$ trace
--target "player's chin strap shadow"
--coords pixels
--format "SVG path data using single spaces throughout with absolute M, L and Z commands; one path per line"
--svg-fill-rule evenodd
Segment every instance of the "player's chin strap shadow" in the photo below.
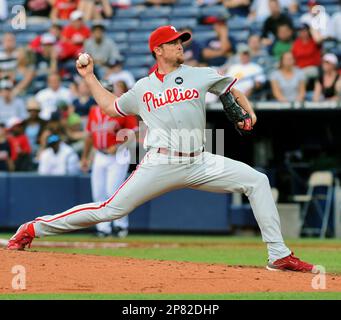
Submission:
M 228 119 L 230 121 L 234 124 L 235 128 L 237 131 L 241 136 L 250 134 L 252 129 L 253 129 L 251 116 L 237 103 L 234 97 L 231 92 L 227 92 L 219 96 L 220 99 L 223 105 L 224 112 Z M 241 122 L 244 124 L 242 128 L 239 127 L 237 123 Z

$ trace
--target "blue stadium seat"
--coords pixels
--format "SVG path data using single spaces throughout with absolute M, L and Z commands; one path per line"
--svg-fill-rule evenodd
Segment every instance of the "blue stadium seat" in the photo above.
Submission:
M 212 31 L 196 32 L 194 32 L 194 39 L 196 39 L 198 41 L 204 42 L 208 40 L 216 37 L 216 33 L 213 29 Z
M 150 52 L 148 42 L 141 42 L 139 43 L 131 43 L 130 47 L 129 48 L 129 52 L 133 54 L 150 54 Z
M 168 18 L 170 16 L 172 9 L 171 7 L 167 6 L 163 7 L 151 7 L 144 11 L 143 16 L 143 17 L 154 18 L 162 18 L 166 17 Z
M 193 31 L 196 33 L 199 32 L 204 32 L 211 31 L 213 30 L 213 26 L 211 25 L 203 25 L 199 24 L 197 25 L 196 25 Z
M 201 10 L 197 7 L 193 6 L 183 6 L 181 7 L 174 7 L 172 12 L 172 16 L 173 18 L 180 17 L 195 17 L 195 18 L 199 15 L 200 11 Z
M 126 68 L 137 67 L 151 67 L 154 63 L 155 61 L 152 55 L 130 55 L 126 57 L 125 62 L 125 66 Z
M 194 18 L 190 18 L 186 19 L 172 19 L 170 20 L 170 24 L 174 26 L 178 29 L 182 29 L 183 28 L 188 27 L 192 29 L 194 29 L 197 24 L 197 20 Z
M 131 2 L 132 6 L 141 5 L 145 4 L 146 0 L 131 0 Z
M 233 31 L 234 30 L 240 30 L 247 29 L 250 27 L 250 23 L 247 18 L 239 17 L 240 16 L 235 16 L 229 19 L 228 18 L 227 24 L 229 28 L 229 30 Z
M 175 4 L 175 6 L 194 6 L 196 2 L 195 0 L 177 0 Z
M 149 68 L 143 67 L 139 68 L 131 68 L 128 70 L 132 73 L 136 80 L 138 80 L 146 76 L 148 76 Z
M 139 20 L 137 19 L 114 19 L 109 27 L 111 31 L 129 31 L 137 29 L 139 26 Z
M 233 37 L 236 42 L 247 42 L 250 32 L 248 30 L 244 30 L 242 31 L 237 31 L 231 32 L 231 36 Z
M 155 29 L 161 26 L 169 24 L 169 22 L 167 18 L 162 18 L 158 19 L 153 19 L 149 20 L 141 21 L 138 27 L 139 29 L 144 30 L 150 30 L 150 31 Z
M 128 38 L 129 42 L 148 42 L 150 34 L 149 32 L 132 32 L 128 34 Z
M 127 41 L 128 37 L 127 33 L 123 32 L 108 32 L 107 34 L 110 38 L 116 42 L 123 42 Z
M 19 44 L 27 44 L 34 39 L 37 35 L 37 34 L 29 32 L 19 32 L 17 33 L 16 34 L 16 42 Z
M 117 43 L 117 46 L 121 53 L 124 54 L 124 51 L 128 50 L 129 46 L 127 42 L 119 42 L 121 43 Z
M 137 18 L 142 14 L 140 13 L 144 12 L 144 8 L 138 7 L 129 7 L 131 8 L 123 9 L 118 9 L 115 14 L 115 17 L 126 18 Z
M 200 12 L 202 16 L 213 16 L 222 17 L 226 17 L 228 16 L 227 9 L 222 5 L 213 5 L 215 6 L 210 6 L 201 8 Z

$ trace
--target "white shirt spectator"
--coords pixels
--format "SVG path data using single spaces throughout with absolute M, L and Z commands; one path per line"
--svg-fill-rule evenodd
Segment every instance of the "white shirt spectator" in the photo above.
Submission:
M 268 18 L 270 15 L 269 0 L 254 0 L 252 3 L 251 8 L 251 12 L 254 12 L 256 16 L 255 20 L 259 22 L 264 22 L 266 18 Z
M 253 88 L 256 82 L 263 83 L 267 80 L 266 79 L 263 68 L 259 65 L 250 61 L 249 63 L 245 64 L 235 64 L 228 68 L 227 73 L 228 74 L 238 79 L 234 87 L 244 93 L 245 93 Z
M 54 90 L 50 88 L 46 88 L 39 91 L 36 95 L 36 99 L 39 103 L 41 107 L 40 117 L 44 120 L 48 120 L 51 118 L 51 114 L 57 110 L 57 106 L 58 102 L 63 101 L 68 102 L 66 103 L 71 104 L 74 98 L 72 94 L 70 89 L 61 86 L 56 90 Z
M 6 20 L 8 16 L 8 7 L 7 0 L 0 0 L 0 20 Z
M 51 147 L 44 150 L 41 154 L 39 162 L 38 171 L 39 175 L 74 175 L 80 173 L 79 162 L 79 158 L 75 151 L 69 146 L 63 142 L 61 142 L 57 153 L 55 153 Z
M 25 105 L 22 99 L 20 98 L 15 98 L 10 101 L 11 102 L 6 102 L 4 98 L 0 96 L 0 122 L 6 123 L 9 119 L 14 118 L 19 118 L 22 120 L 26 119 L 28 115 Z
M 301 16 L 300 21 L 300 22 L 308 25 L 315 30 L 319 32 L 322 37 L 325 38 L 329 36 L 330 34 L 330 19 L 331 19 L 327 12 L 323 9 L 324 10 L 320 10 L 318 14 L 314 16 L 309 12 L 306 13 Z M 321 7 L 319 6 L 314 6 L 317 7 Z M 315 10 L 314 7 L 313 10 Z
M 341 12 L 337 12 L 333 14 L 333 15 L 330 22 L 330 33 L 329 35 L 333 38 L 339 41 L 341 41 Z
M 114 84 L 118 81 L 124 81 L 128 87 L 129 89 L 133 87 L 135 83 L 136 82 L 134 77 L 130 71 L 124 70 L 122 70 L 116 73 L 113 73 L 108 76 L 108 81 L 113 84 Z

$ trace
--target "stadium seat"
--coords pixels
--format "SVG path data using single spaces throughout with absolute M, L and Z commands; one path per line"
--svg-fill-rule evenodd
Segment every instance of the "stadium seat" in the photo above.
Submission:
M 131 8 L 123 9 L 117 9 L 116 14 L 115 12 L 115 17 L 124 18 L 138 18 L 145 9 L 140 7 L 129 7 Z
M 196 41 L 204 42 L 208 40 L 216 37 L 216 32 L 212 30 L 213 31 L 198 32 L 194 32 L 194 39 L 198 40 Z
M 170 24 L 174 26 L 178 29 L 182 29 L 183 28 L 188 27 L 192 29 L 197 25 L 197 20 L 195 19 L 189 18 L 187 19 L 172 19 L 170 20 Z
M 148 41 L 150 34 L 149 32 L 132 32 L 128 34 L 128 39 L 130 43 L 135 42 L 148 42 Z
M 175 6 L 195 6 L 196 1 L 194 0 L 177 0 L 175 4 Z
M 248 30 L 245 30 L 241 31 L 237 31 L 231 32 L 231 36 L 233 36 L 234 40 L 238 42 L 247 42 L 250 32 Z
M 148 42 L 141 42 L 139 43 L 132 43 L 129 48 L 129 52 L 133 54 L 149 54 L 150 52 L 148 44 Z
M 140 23 L 138 19 L 114 19 L 109 27 L 111 31 L 125 31 L 125 32 L 137 29 L 138 28 Z
M 238 30 L 248 29 L 250 26 L 250 22 L 245 18 L 235 16 L 227 20 L 227 25 L 231 31 Z
M 149 67 L 153 65 L 154 63 L 154 58 L 150 55 L 127 55 L 125 62 L 125 66 L 126 68 L 137 67 Z
M 129 70 L 133 75 L 136 80 L 138 80 L 146 76 L 148 76 L 149 68 L 143 67 L 139 68 L 130 68 Z
M 107 34 L 110 38 L 116 42 L 124 42 L 128 40 L 127 33 L 123 32 L 111 32 L 107 33 Z
M 202 7 L 200 10 L 200 15 L 203 16 L 209 16 L 224 17 L 228 18 L 228 12 L 226 8 L 222 5 L 214 5 L 212 6 Z
M 119 42 L 121 43 L 117 43 L 117 46 L 119 50 L 123 53 L 124 53 L 124 51 L 128 50 L 129 46 L 127 42 Z
M 139 5 L 144 5 L 146 1 L 144 0 L 131 0 L 131 3 L 132 7 Z M 130 10 L 130 8 L 126 9 L 129 10 Z
M 171 14 L 172 8 L 168 6 L 164 6 L 166 7 L 151 7 L 144 11 L 143 16 L 145 18 L 157 18 L 155 19 L 164 18 L 168 18 Z
M 196 18 L 199 14 L 200 13 L 200 9 L 197 7 L 187 6 L 189 7 L 182 6 L 184 7 L 174 7 L 172 13 L 172 17 L 174 18 L 179 17 L 183 18 L 184 17 L 192 17 Z
M 143 21 L 142 20 L 138 26 L 139 29 L 144 30 L 149 30 L 151 31 L 161 26 L 169 24 L 169 22 L 167 18 L 161 18 L 159 19 L 152 19 Z

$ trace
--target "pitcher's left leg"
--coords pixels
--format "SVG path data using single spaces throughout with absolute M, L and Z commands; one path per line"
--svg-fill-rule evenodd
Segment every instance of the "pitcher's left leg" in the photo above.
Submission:
M 202 158 L 202 163 L 194 164 L 191 176 L 192 181 L 191 188 L 214 192 L 235 192 L 244 193 L 249 199 L 254 214 L 262 234 L 263 241 L 267 243 L 270 262 L 287 256 L 291 253 L 284 243 L 281 232 L 279 215 L 274 201 L 267 176 L 257 171 L 244 163 L 220 156 L 205 152 Z

